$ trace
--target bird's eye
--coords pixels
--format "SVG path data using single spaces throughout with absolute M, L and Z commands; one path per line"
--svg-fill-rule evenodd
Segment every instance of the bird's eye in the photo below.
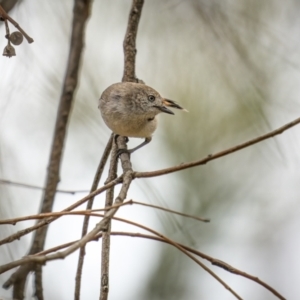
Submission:
M 149 94 L 148 99 L 150 102 L 154 102 L 155 100 L 155 96 L 151 95 L 150 96 Z

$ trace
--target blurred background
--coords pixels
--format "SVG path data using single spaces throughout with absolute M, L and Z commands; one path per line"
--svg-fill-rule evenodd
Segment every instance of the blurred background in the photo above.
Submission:
M 139 171 L 149 171 L 199 159 L 271 131 L 300 116 L 300 53 L 300 2 L 296 0 L 209 0 L 151 0 L 145 1 L 137 38 L 137 76 L 166 97 L 175 100 L 189 110 L 189 114 L 177 112 L 175 116 L 160 115 L 160 126 L 150 144 L 132 155 L 133 169 Z M 256 276 L 273 287 L 288 299 L 298 299 L 300 292 L 299 230 L 300 224 L 300 173 L 300 126 L 274 138 L 198 167 L 161 177 L 135 180 L 128 194 L 128 198 L 170 208 L 212 219 L 210 223 L 203 223 L 161 212 L 145 207 L 130 206 L 119 209 L 118 216 L 139 222 L 160 232 L 175 240 L 228 263 L 241 270 Z M 17 56 L 12 58 L 0 57 L 0 179 L 44 186 L 58 103 L 64 77 L 70 38 L 73 1 L 1 1 L 16 3 L 9 14 L 36 40 L 32 45 L 25 42 L 16 48 Z M 86 29 L 86 40 L 80 79 L 65 146 L 59 188 L 68 190 L 89 189 L 100 158 L 110 134 L 97 109 L 99 96 L 108 85 L 121 80 L 123 69 L 123 42 L 131 1 L 97 1 L 93 3 L 91 16 Z M 126 237 L 112 237 L 110 276 L 110 300 L 167 299 L 233 299 L 232 295 L 214 279 L 191 260 L 170 246 L 153 241 Z M 73 300 L 78 251 L 62 261 L 49 262 L 44 269 L 44 291 L 46 299 Z M 0 219 L 37 214 L 43 192 L 0 183 Z M 82 299 L 99 299 L 101 242 L 88 244 L 83 273 Z M 50 225 L 45 249 L 80 238 L 82 217 L 72 216 L 61 218 Z M 205 263 L 244 299 L 270 300 L 276 297 L 257 284 Z M 0 249 L 0 263 L 4 264 L 24 256 L 29 249 L 32 236 L 28 235 Z M 54 211 L 61 210 L 86 194 L 69 195 L 57 194 Z M 13 226 L 0 226 L 0 239 L 34 223 L 24 222 Z M 114 222 L 111 230 L 141 232 L 136 228 Z M 0 26 L 0 50 L 6 46 L 5 29 L 2 22 Z M 33 299 L 33 282 L 29 276 L 26 299 Z M 0 288 L 0 299 L 11 299 L 11 291 Z M 103 206 L 104 194 L 95 200 L 95 209 Z M 11 272 L 0 275 L 0 285 L 7 280 Z M 131 139 L 130 147 L 141 142 L 137 139 Z M 91 229 L 97 220 L 91 221 Z

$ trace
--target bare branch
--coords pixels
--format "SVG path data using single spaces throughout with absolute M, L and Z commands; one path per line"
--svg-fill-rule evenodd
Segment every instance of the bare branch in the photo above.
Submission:
M 19 222 L 31 220 L 36 220 L 48 218 L 55 218 L 67 215 L 74 215 L 95 216 L 99 217 L 99 214 L 95 214 L 95 213 L 103 211 L 107 211 L 114 208 L 119 208 L 119 207 L 131 204 L 130 202 L 122 202 L 124 203 L 115 204 L 108 207 L 106 207 L 102 209 L 82 210 L 76 211 L 66 211 L 56 212 L 44 213 L 26 216 L 24 217 L 19 217 L 10 219 L 0 220 L 0 225 L 6 224 L 10 225 L 14 225 Z
M 45 190 L 45 188 L 34 185 L 27 184 L 13 181 L 8 180 L 4 179 L 0 179 L 0 184 L 5 184 L 20 187 L 32 189 L 39 190 Z M 73 195 L 77 193 L 87 193 L 90 191 L 88 190 L 62 190 L 58 189 L 57 191 L 56 189 L 56 193 L 72 194 Z
M 63 148 L 67 129 L 68 122 L 73 102 L 73 96 L 77 86 L 80 63 L 83 47 L 85 26 L 89 15 L 91 2 L 90 0 L 75 0 L 74 3 L 71 41 L 67 65 L 66 75 L 65 75 L 61 97 L 60 99 L 52 145 L 48 168 L 46 183 L 46 187 L 42 201 L 41 212 L 50 212 L 52 208 L 59 178 L 59 174 Z M 24 288 L 27 277 L 30 271 L 35 271 L 35 264 L 31 264 L 31 267 L 25 266 L 25 272 L 17 270 L 4 284 L 5 289 L 13 285 L 13 298 L 19 299 L 23 299 L 24 295 Z M 47 226 L 43 226 L 36 231 L 34 237 L 32 245 L 29 254 L 33 254 L 43 249 L 47 232 Z M 41 271 L 35 274 L 36 278 L 36 292 L 42 290 L 42 284 Z M 19 25 L 6 15 L 5 17 L 11 22 L 24 34 Z M 43 294 L 35 294 L 39 300 L 43 299 Z
M 200 257 L 209 261 L 214 265 L 223 268 L 224 270 L 232 273 L 249 279 L 255 282 L 264 287 L 280 299 L 285 300 L 285 298 L 274 289 L 266 283 L 261 280 L 257 277 L 237 269 L 226 263 L 217 259 L 207 255 L 199 251 L 179 243 L 178 244 L 186 250 Z M 157 236 L 152 235 L 148 235 L 140 233 L 124 232 L 111 232 L 111 235 L 116 236 L 127 236 L 141 238 L 145 238 L 162 242 L 170 244 L 164 239 Z M 78 241 L 74 241 L 67 243 L 51 248 L 39 253 L 34 255 L 43 255 L 63 249 L 72 245 Z M 95 236 L 94 241 L 96 241 L 100 238 L 102 238 L 102 233 L 100 233 Z M 127 220 L 122 220 L 125 222 Z
M 150 232 L 155 235 L 164 240 L 171 245 L 172 245 L 194 261 L 213 277 L 220 283 L 238 299 L 243 299 L 233 290 L 219 277 L 212 271 L 196 258 L 182 247 L 181 245 L 165 236 L 154 230 L 150 228 L 132 221 L 121 219 L 123 218 L 114 217 L 115 220 L 121 221 L 135 226 L 143 229 Z
M 35 42 L 34 41 L 20 26 L 17 22 L 8 15 L 2 7 L 0 4 L 0 16 L 5 20 L 7 20 L 11 23 L 19 30 L 29 43 Z
M 112 133 L 111 136 L 107 144 L 94 177 L 93 183 L 91 188 L 90 193 L 94 192 L 96 190 L 101 178 L 103 171 L 112 148 L 114 136 Z M 81 279 L 85 253 L 85 247 L 80 248 L 76 274 L 75 281 L 75 294 L 74 298 L 75 300 L 79 300 L 80 298 Z M 87 233 L 89 222 L 89 215 L 86 215 L 84 219 L 81 236 L 84 237 Z M 86 209 L 88 210 L 92 209 L 93 204 L 94 200 L 94 196 L 90 198 L 87 204 Z
M 101 274 L 101 280 L 100 299 L 105 300 L 108 298 L 109 286 L 109 262 L 110 240 L 110 234 L 109 236 L 110 229 L 110 225 L 111 219 L 107 218 L 107 227 L 104 234 L 106 239 L 102 246 L 102 251 Z M 123 171 L 123 184 L 118 196 L 115 200 L 115 204 L 123 203 L 127 195 L 127 193 L 133 178 L 132 176 L 133 172 L 131 163 L 130 158 L 128 153 L 123 153 L 121 156 L 121 163 Z M 113 176 L 113 173 L 116 168 L 117 159 L 116 152 L 120 147 L 126 147 L 125 137 L 120 137 L 116 140 L 117 144 L 112 155 L 110 170 L 109 176 Z M 109 203 L 113 196 L 113 190 L 107 194 L 106 203 Z M 116 209 L 112 209 L 107 213 L 112 212 L 112 218 L 119 208 L 114 208 Z
M 47 261 L 55 260 L 59 259 L 63 259 L 85 245 L 89 241 L 94 239 L 97 233 L 101 231 L 106 230 L 108 224 L 111 219 L 118 210 L 119 206 L 118 204 L 122 204 L 125 198 L 132 179 L 132 171 L 128 170 L 128 171 L 124 173 L 124 178 L 122 187 L 120 192 L 118 196 L 115 201 L 116 207 L 106 212 L 105 215 L 92 213 L 89 215 L 99 216 L 104 218 L 100 222 L 96 224 L 95 228 L 78 241 L 73 244 L 64 251 L 62 252 L 58 252 L 54 254 L 46 256 L 45 255 L 41 256 L 29 255 L 19 260 L 0 266 L 0 274 L 9 270 L 17 266 L 24 265 L 31 265 L 32 263 L 43 264 Z M 77 214 L 76 212 L 72 212 L 69 214 Z
M 233 267 L 227 263 L 207 255 L 201 252 L 189 247 L 179 243 L 176 243 L 180 246 L 186 250 L 200 257 L 209 261 L 214 265 L 222 268 L 225 270 L 234 274 L 242 276 L 251 280 L 261 285 L 271 292 L 280 299 L 286 299 L 281 295 L 274 289 L 264 282 L 255 276 L 249 274 Z M 7 220 L 4 220 L 0 223 L 9 224 L 15 223 L 25 219 L 27 220 L 33 218 L 37 219 L 51 216 L 74 215 L 87 215 L 97 217 L 103 217 L 103 215 L 94 212 L 115 208 L 129 204 L 134 204 L 131 200 L 126 202 L 114 205 L 109 208 L 79 211 L 69 212 L 54 212 L 50 213 L 24 217 L 25 218 L 19 218 Z M 171 244 L 166 239 L 159 237 L 155 236 L 151 236 L 139 233 L 119 232 L 111 232 L 111 235 L 119 235 L 135 237 L 139 237 L 151 239 Z M 77 241 L 73 241 L 62 245 L 57 246 L 47 250 L 35 254 L 34 256 L 45 255 L 49 253 L 54 252 L 73 245 Z M 113 219 L 131 224 L 140 227 L 149 231 L 147 227 L 141 225 L 121 218 L 113 217 Z M 0 266 L 0 273 L 8 270 L 7 268 L 12 268 L 16 266 L 14 262 L 4 266 Z M 92 240 L 96 241 L 104 235 L 99 232 Z M 2 267 L 6 268 L 5 270 L 1 269 Z
M 261 280 L 257 277 L 237 269 L 226 263 L 222 261 L 207 255 L 202 252 L 199 251 L 179 243 L 176 243 L 186 250 L 200 257 L 209 261 L 214 265 L 220 267 L 225 270 L 229 272 L 249 279 L 255 282 L 264 287 L 280 299 L 285 300 L 286 299 L 273 288 Z M 145 238 L 154 240 L 170 244 L 169 241 L 166 240 L 160 237 L 140 233 L 120 232 L 111 232 L 111 235 L 124 236 L 129 236 L 134 237 Z M 97 238 L 101 238 L 101 234 L 100 234 L 95 237 Z M 62 245 L 57 247 L 65 247 L 65 245 Z M 50 249 L 46 251 L 51 251 L 53 250 L 51 249 Z M 56 251 L 54 247 L 53 251 Z M 127 220 L 123 221 L 127 222 Z M 117 218 L 113 218 L 116 219 L 117 221 Z
M 185 217 L 194 219 L 198 221 L 205 222 L 210 222 L 210 219 L 206 219 L 195 216 L 194 215 L 186 214 L 174 210 L 168 209 L 163 207 L 150 204 L 136 201 L 132 200 L 127 201 L 129 202 L 124 202 L 126 203 L 135 204 L 145 206 L 162 210 L 168 212 L 183 216 Z
M 135 73 L 135 59 L 137 51 L 136 48 L 136 39 L 139 21 L 141 16 L 142 8 L 143 8 L 144 0 L 133 0 L 131 9 L 130 11 L 128 23 L 124 41 L 123 43 L 124 55 L 124 71 L 122 81 L 125 82 L 138 82 Z
M 55 220 L 60 217 L 54 217 L 42 221 L 33 226 L 30 227 L 20 231 L 8 237 L 1 240 L 0 241 L 0 245 L 4 244 L 9 243 L 17 239 L 19 239 L 23 236 L 41 227 L 49 224 Z M 94 192 L 81 199 L 75 203 L 63 210 L 64 211 L 70 211 L 81 205 L 87 201 L 92 197 L 94 197 L 99 194 L 105 191 L 111 187 L 122 182 L 123 181 L 123 177 L 122 176 L 117 178 L 113 181 L 109 183 L 98 189 Z
M 169 168 L 164 169 L 150 172 L 134 172 L 133 174 L 134 178 L 145 178 L 157 176 L 174 172 L 204 164 L 210 161 L 226 155 L 230 154 L 239 150 L 250 146 L 254 144 L 265 140 L 279 134 L 300 123 L 300 117 L 292 122 L 285 125 L 267 134 L 231 148 L 222 151 L 195 162 L 191 162 L 183 164 Z M 122 177 L 120 177 L 115 180 L 104 186 L 93 193 L 85 197 L 77 202 L 73 205 L 65 209 L 67 211 L 71 210 L 75 208 L 85 202 L 92 197 L 102 192 L 108 188 L 122 182 Z M 19 238 L 24 235 L 36 229 L 36 228 L 29 228 L 24 231 L 30 230 L 27 232 L 22 231 L 3 240 L 0 240 L 0 245 L 7 243 Z M 46 224 L 39 225 L 38 223 L 38 228 Z M 126 155 L 125 152 L 122 156 Z
M 123 43 L 124 55 L 124 69 L 122 81 L 125 82 L 130 81 L 137 82 L 135 74 L 136 39 L 139 22 L 144 1 L 142 0 L 133 0 L 128 22 L 127 29 Z M 102 248 L 101 271 L 101 281 L 100 300 L 107 300 L 109 289 L 109 264 L 110 242 L 110 219 L 107 225 L 107 229 L 105 233 L 103 233 Z M 121 191 L 114 203 L 123 202 L 125 198 L 132 180 L 132 167 L 128 153 L 123 153 L 120 158 L 121 158 L 122 168 L 123 168 L 124 180 Z M 114 178 L 117 166 L 117 159 L 116 154 L 111 158 L 109 177 L 110 182 Z M 110 206 L 113 200 L 114 190 L 112 187 L 111 189 L 107 191 L 106 200 L 106 206 Z M 118 145 L 118 148 L 126 149 L 127 147 L 125 137 L 118 137 L 117 141 Z
M 251 280 L 266 288 L 268 290 L 281 300 L 285 300 L 285 298 L 274 289 L 266 283 L 261 280 L 257 277 L 249 274 L 237 269 L 226 263 L 217 259 L 207 255 L 199 251 L 179 243 L 178 244 L 186 250 L 200 257 L 209 261 L 214 265 L 223 268 L 224 270 Z M 162 238 L 153 235 L 149 235 L 141 233 L 125 232 L 111 232 L 111 235 L 116 236 L 126 236 L 150 239 L 170 244 L 169 242 Z M 60 250 L 64 248 L 68 247 L 78 241 L 73 241 L 68 243 L 57 246 L 46 250 L 40 253 L 35 254 L 37 255 L 43 255 Z M 94 240 L 96 241 L 100 238 L 102 238 L 102 232 L 96 235 Z
M 255 282 L 264 287 L 280 299 L 285 300 L 285 298 L 274 289 L 270 286 L 261 280 L 257 277 L 237 269 L 228 264 L 224 262 L 214 258 L 194 249 L 179 243 L 177 244 L 181 246 L 181 247 L 190 252 L 198 256 L 211 262 L 213 265 L 218 266 L 231 273 L 242 276 L 251 280 Z M 169 243 L 168 241 L 159 237 L 155 236 L 142 234 L 140 233 L 118 232 L 111 232 L 111 235 L 117 235 L 122 236 L 120 235 L 135 237 L 139 237 L 160 241 L 165 243 Z M 99 234 L 99 238 L 101 237 Z
M 101 272 L 100 295 L 100 300 L 104 300 L 108 298 L 109 288 L 109 273 L 110 251 L 110 239 L 111 221 L 109 220 L 106 230 L 103 233 L 102 239 L 101 256 Z M 117 177 L 117 168 L 118 164 L 117 151 L 117 146 L 114 141 L 111 157 L 110 164 L 107 181 L 110 181 Z M 113 188 L 108 189 L 106 193 L 105 208 L 109 207 L 112 205 L 114 197 L 114 186 Z M 114 138 L 115 140 L 115 136 L 113 134 Z
M 9 270 L 17 266 L 24 265 L 35 263 L 43 264 L 47 262 L 52 260 L 63 259 L 84 245 L 88 242 L 96 238 L 98 232 L 105 230 L 109 222 L 112 218 L 119 221 L 125 222 L 143 229 L 152 233 L 178 249 L 193 260 L 218 281 L 238 299 L 242 299 L 222 280 L 218 276 L 186 250 L 179 244 L 163 235 L 152 229 L 137 223 L 131 221 L 116 217 L 113 215 L 117 212 L 118 208 L 116 208 L 108 211 L 104 216 L 101 214 L 90 214 L 97 216 L 103 216 L 103 219 L 97 224 L 93 230 L 80 240 L 75 242 L 65 250 L 61 252 L 57 252 L 48 256 L 44 255 L 30 255 L 19 260 L 0 266 L 0 274 Z M 127 191 L 130 185 L 131 178 L 130 175 L 131 171 L 127 171 L 129 172 L 124 174 L 124 182 L 121 190 L 116 200 L 122 203 L 122 198 L 126 196 Z M 74 214 L 77 212 L 72 212 L 69 214 Z
M 248 141 L 228 149 L 222 151 L 215 154 L 211 154 L 207 156 L 207 157 L 197 161 L 185 163 L 179 164 L 181 165 L 150 172 L 135 172 L 134 175 L 135 178 L 145 178 L 159 176 L 179 171 L 183 170 L 208 163 L 208 162 L 235 152 L 261 142 L 265 140 L 273 137 L 280 134 L 289 129 L 299 124 L 300 122 L 300 118 L 298 118 L 293 121 L 277 129 L 266 134 Z

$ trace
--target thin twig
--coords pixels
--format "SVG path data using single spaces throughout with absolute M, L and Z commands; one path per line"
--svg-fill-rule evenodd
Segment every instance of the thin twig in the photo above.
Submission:
M 225 270 L 234 274 L 242 276 L 251 280 L 261 285 L 271 292 L 279 298 L 284 300 L 285 298 L 281 295 L 274 289 L 270 286 L 255 276 L 251 275 L 247 273 L 237 269 L 226 263 L 187 246 L 177 243 L 186 250 L 198 256 L 209 261 L 214 265 L 222 268 Z M 46 214 L 42 214 L 20 218 L 4 220 L 0 223 L 7 224 L 13 224 L 20 221 L 31 219 L 37 219 L 51 216 L 74 215 L 87 215 L 97 217 L 101 217 L 104 215 L 95 213 L 96 212 L 106 210 L 104 209 L 96 209 L 92 210 L 88 210 L 69 212 L 54 212 Z M 159 237 L 146 235 L 141 233 L 111 232 L 111 235 L 121 235 L 135 237 L 141 237 L 169 243 L 168 241 Z M 77 241 L 73 241 L 62 245 L 57 246 L 35 254 L 35 256 L 41 255 L 45 255 L 49 253 L 54 252 L 73 245 Z M 123 206 L 128 204 L 132 204 L 132 201 L 127 201 L 121 204 L 117 204 L 105 209 L 117 208 L 115 207 Z M 112 218 L 114 219 L 135 225 L 129 221 L 114 217 Z M 97 240 L 102 237 L 102 233 L 95 235 L 93 240 Z
M 111 220 L 109 220 L 107 226 L 107 227 L 103 233 L 102 239 L 101 256 L 101 271 L 100 296 L 99 300 L 105 300 L 108 298 L 109 288 L 109 273 L 110 251 L 110 240 Z M 118 164 L 117 155 L 117 146 L 115 142 L 113 144 L 111 155 L 110 164 L 107 181 L 109 182 L 117 177 L 117 168 Z M 112 205 L 114 197 L 114 186 L 106 191 L 105 208 L 110 207 Z M 116 135 L 112 134 L 114 140 Z
M 138 27 L 144 2 L 144 0 L 133 0 L 129 16 L 128 22 L 127 29 L 123 43 L 124 57 L 124 71 L 122 81 L 125 82 L 136 82 L 138 81 L 135 74 L 135 59 L 137 51 L 136 48 L 136 40 Z
M 63 259 L 75 251 L 79 248 L 84 244 L 96 238 L 97 233 L 101 231 L 105 230 L 109 220 L 113 218 L 113 219 L 124 222 L 143 229 L 150 232 L 164 240 L 168 243 L 174 246 L 193 260 L 218 281 L 238 299 L 242 299 L 228 285 L 213 272 L 207 267 L 186 250 L 179 244 L 154 230 L 143 225 L 131 221 L 116 217 L 113 216 L 119 208 L 115 208 L 108 211 L 105 215 L 92 213 L 91 215 L 102 217 L 104 218 L 97 224 L 93 230 L 80 240 L 69 246 L 66 250 L 49 255 L 30 255 L 23 258 L 19 260 L 0 266 L 0 274 L 9 270 L 17 266 L 30 264 L 35 263 L 43 264 L 47 262 L 52 260 Z M 121 190 L 119 195 L 116 200 L 122 204 L 122 198 L 126 196 L 128 189 L 130 185 L 131 175 L 130 177 L 131 172 L 129 172 L 124 174 L 124 182 Z M 70 214 L 74 214 L 76 212 L 70 212 Z
M 255 282 L 264 287 L 280 299 L 284 300 L 286 299 L 273 288 L 263 281 L 261 280 L 257 277 L 237 269 L 228 264 L 224 262 L 214 258 L 194 249 L 179 243 L 178 244 L 186 250 L 200 257 L 209 261 L 214 265 L 220 267 L 229 272 L 249 279 Z M 117 232 L 111 232 L 111 235 L 117 235 L 122 236 L 120 235 L 135 237 L 139 237 L 160 241 L 166 243 L 170 243 L 164 239 L 161 238 L 156 236 L 147 235 L 139 233 Z M 99 235 L 100 239 L 101 235 Z M 96 238 L 98 237 L 97 235 Z M 57 250 L 52 250 L 55 251 Z
M 33 226 L 27 228 L 5 238 L 1 240 L 0 241 L 0 246 L 4 244 L 9 243 L 15 240 L 19 239 L 23 236 L 41 227 L 49 224 L 59 218 L 60 217 L 52 217 L 50 218 L 42 221 Z M 83 204 L 90 199 L 90 198 L 100 194 L 108 189 L 113 186 L 122 182 L 124 177 L 120 176 L 113 181 L 105 185 L 98 189 L 94 192 L 81 199 L 75 203 L 63 210 L 63 212 L 66 211 L 70 211 Z
M 96 190 L 101 178 L 103 171 L 112 148 L 114 136 L 115 135 L 111 134 L 104 151 L 95 174 L 90 193 L 94 192 Z M 75 292 L 74 299 L 76 300 L 80 300 L 81 279 L 85 253 L 85 247 L 81 247 L 80 250 L 79 254 L 76 274 L 75 281 Z M 83 237 L 87 234 L 89 222 L 89 215 L 86 215 L 84 219 L 81 236 Z M 86 208 L 87 210 L 91 210 L 93 205 L 94 200 L 94 196 L 88 200 L 88 202 Z
M 32 189 L 39 190 L 45 190 L 45 188 L 43 187 L 17 182 L 4 179 L 0 179 L 0 184 L 5 184 L 20 187 Z M 73 195 L 77 193 L 87 193 L 90 191 L 88 190 L 62 190 L 58 189 L 57 191 L 56 189 L 56 193 L 72 194 Z
M 116 207 L 108 211 L 104 214 L 97 214 L 93 213 L 89 214 L 91 215 L 104 218 L 94 226 L 96 227 L 78 241 L 70 246 L 65 251 L 46 256 L 45 255 L 41 256 L 29 255 L 23 258 L 4 265 L 0 266 L 0 274 L 18 266 L 26 265 L 30 265 L 34 263 L 39 264 L 43 264 L 48 261 L 60 259 L 63 259 L 85 245 L 89 241 L 94 239 L 97 233 L 106 230 L 108 223 L 118 210 L 119 208 L 118 204 L 122 204 L 125 198 L 132 179 L 132 170 L 127 170 L 123 176 L 123 183 L 120 191 L 118 196 L 115 201 Z M 70 212 L 70 214 L 76 214 L 76 212 Z
M 168 212 L 172 213 L 189 218 L 194 219 L 198 221 L 205 222 L 210 222 L 210 219 L 201 218 L 196 216 L 179 212 L 174 210 L 168 209 L 163 207 L 150 204 L 142 202 L 139 202 L 134 200 L 130 200 L 124 203 L 130 202 L 128 203 L 132 204 L 135 204 L 145 206 L 162 210 Z
M 46 256 L 44 254 L 43 256 L 29 255 L 23 258 L 4 265 L 0 266 L 0 274 L 18 266 L 26 265 L 34 263 L 39 264 L 43 264 L 48 261 L 60 259 L 63 259 L 74 252 L 78 249 L 85 245 L 86 243 L 94 238 L 96 234 L 106 228 L 107 224 L 107 220 L 111 218 L 114 211 L 110 210 L 99 223 L 98 222 L 93 230 L 92 230 L 85 236 L 62 252 L 57 252 L 54 254 Z M 99 216 L 103 216 L 104 215 L 96 214 Z
M 150 232 L 156 236 L 164 240 L 171 245 L 175 247 L 187 256 L 191 258 L 194 261 L 219 282 L 229 291 L 238 299 L 242 300 L 242 298 L 233 290 L 218 276 L 201 262 L 197 259 L 191 254 L 187 251 L 181 245 L 165 236 L 154 230 L 150 228 L 132 221 L 121 219 L 123 218 L 114 217 L 115 220 L 121 221 L 135 226 L 143 229 Z
M 10 36 L 10 32 L 9 27 L 7 20 L 8 19 L 4 19 L 5 27 L 6 35 L 5 36 L 8 40 L 8 42 L 10 42 L 10 38 L 9 40 Z M 0 6 L 0 15 L 1 13 L 1 4 Z
M 150 172 L 134 172 L 133 174 L 134 178 L 145 178 L 157 176 L 174 172 L 204 164 L 211 160 L 230 154 L 239 150 L 250 146 L 254 144 L 265 140 L 279 134 L 292 127 L 300 123 L 300 117 L 292 122 L 285 125 L 267 134 L 231 148 L 222 151 L 195 162 L 191 162 L 183 164 L 169 168 L 164 169 Z M 80 200 L 73 205 L 67 208 L 66 210 L 71 210 L 75 208 L 85 202 L 91 197 L 95 195 L 99 194 L 108 188 L 108 187 L 113 186 L 122 182 L 122 177 L 120 177 L 116 180 L 106 185 L 102 188 L 98 189 L 96 192 L 91 194 Z M 3 240 L 0 240 L 0 245 L 10 242 L 23 236 L 41 226 L 43 226 L 46 224 L 43 224 L 35 228 L 30 227 L 26 229 Z
M 5 20 L 7 20 L 13 24 L 22 34 L 26 39 L 28 42 L 29 43 L 35 42 L 34 41 L 20 26 L 17 22 L 8 15 L 2 7 L 0 4 L 0 13 L 1 17 Z
M 71 215 L 75 215 L 94 216 L 100 216 L 94 213 L 106 211 L 108 211 L 108 210 L 131 204 L 130 202 L 122 202 L 124 203 L 114 204 L 113 205 L 100 209 L 85 210 L 71 211 L 64 211 L 58 212 L 42 213 L 33 215 L 29 215 L 24 217 L 20 217 L 9 219 L 0 220 L 0 225 L 4 225 L 5 224 L 10 225 L 14 225 L 18 223 L 19 222 L 31 220 L 38 220 L 48 218 L 57 218 L 62 216 Z
M 9 27 L 7 19 L 4 19 L 6 33 L 5 37 L 7 38 L 7 45 L 5 47 L 3 51 L 3 56 L 6 56 L 10 58 L 13 56 L 17 55 L 16 54 L 14 47 L 11 44 L 11 39 Z
M 148 172 L 135 172 L 134 175 L 135 178 L 145 178 L 159 176 L 179 171 L 183 170 L 208 163 L 208 162 L 235 152 L 253 145 L 280 134 L 289 129 L 299 124 L 300 122 L 300 118 L 298 118 L 293 121 L 277 129 L 266 134 L 248 141 L 228 149 L 222 151 L 215 154 L 211 154 L 207 156 L 207 157 L 197 161 L 185 163 L 172 167 L 154 171 Z
M 266 283 L 257 277 L 237 269 L 226 263 L 217 259 L 207 255 L 199 251 L 179 243 L 178 244 L 186 250 L 202 258 L 207 260 L 216 266 L 220 267 L 226 271 L 244 277 L 253 281 L 264 287 L 280 299 L 285 300 L 285 298 L 274 289 Z M 140 233 L 126 232 L 113 232 L 112 230 L 111 235 L 116 236 L 126 236 L 150 239 L 166 243 L 170 243 L 164 239 L 157 236 Z M 66 243 L 46 250 L 34 255 L 45 255 L 49 253 L 55 252 L 70 246 L 78 241 L 71 241 L 73 242 Z M 95 236 L 94 241 L 96 241 L 100 238 L 102 238 L 102 233 L 100 233 Z M 127 220 L 122 220 L 125 222 Z

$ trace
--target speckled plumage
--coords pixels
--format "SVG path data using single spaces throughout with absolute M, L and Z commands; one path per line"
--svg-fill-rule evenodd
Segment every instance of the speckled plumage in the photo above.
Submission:
M 111 84 L 102 94 L 99 100 L 99 108 L 103 119 L 106 124 L 114 133 L 122 136 L 144 138 L 150 141 L 151 137 L 157 126 L 157 116 L 161 111 L 169 114 L 175 114 L 165 106 L 181 109 L 184 109 L 173 101 L 161 97 L 159 93 L 152 88 L 144 84 L 127 82 Z

